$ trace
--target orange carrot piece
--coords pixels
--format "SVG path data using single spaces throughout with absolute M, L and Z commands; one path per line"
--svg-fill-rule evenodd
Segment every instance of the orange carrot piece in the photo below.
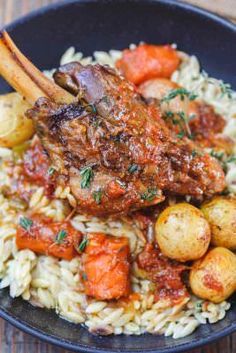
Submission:
M 70 260 L 75 257 L 78 253 L 76 252 L 75 248 L 80 242 L 82 238 L 82 234 L 73 228 L 71 224 L 67 221 L 63 222 L 52 222 L 52 220 L 36 215 L 30 218 L 21 217 L 20 221 L 18 228 L 17 226 L 16 242 L 18 249 L 29 249 L 37 253 L 54 256 L 60 258 L 62 258 L 66 260 Z
M 85 272 L 84 281 L 86 294 L 100 300 L 104 300 L 117 299 L 121 297 L 128 296 L 130 291 L 129 272 L 130 265 L 128 261 L 129 255 L 129 246 L 128 239 L 124 237 L 118 238 L 106 235 L 102 233 L 92 233 L 88 235 L 88 242 L 83 259 L 84 270 Z
M 116 66 L 120 71 L 128 80 L 137 85 L 149 79 L 156 78 L 154 77 L 170 78 L 171 74 L 176 70 L 180 62 L 180 59 L 178 55 L 176 50 L 169 45 L 154 45 L 142 44 L 133 49 L 127 49 L 123 51 L 122 58 L 116 62 Z

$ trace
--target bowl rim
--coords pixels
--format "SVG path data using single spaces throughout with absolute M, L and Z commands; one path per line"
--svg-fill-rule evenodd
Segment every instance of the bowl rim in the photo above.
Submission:
M 45 332 L 22 320 L 17 316 L 9 313 L 4 307 L 0 307 L 0 317 L 22 331 L 48 343 L 62 348 L 77 352 L 86 353 L 121 353 L 122 351 L 119 349 L 98 348 L 94 346 L 89 347 L 80 343 L 74 343 L 70 341 Z M 17 27 L 26 22 L 29 21 L 38 16 L 42 16 L 47 12 L 76 3 L 83 3 L 83 4 L 101 2 L 108 4 L 114 2 L 122 3 L 127 2 L 143 2 L 143 0 L 61 0 L 61 1 L 47 5 L 32 11 L 25 15 L 3 26 L 3 28 L 10 32 Z M 236 331 L 236 321 L 220 331 L 214 332 L 207 337 L 193 339 L 191 342 L 182 343 L 178 346 L 166 347 L 159 349 L 146 349 L 145 352 L 152 353 L 179 353 L 202 346 L 216 341 Z M 236 24 L 225 18 L 208 10 L 206 10 L 198 6 L 187 3 L 181 0 L 178 1 L 174 0 L 145 0 L 146 4 L 147 3 L 160 3 L 165 6 L 174 7 L 192 12 L 218 23 L 223 27 L 227 27 L 231 31 L 236 34 Z M 138 353 L 144 352 L 143 349 L 130 350 L 123 351 L 123 352 Z

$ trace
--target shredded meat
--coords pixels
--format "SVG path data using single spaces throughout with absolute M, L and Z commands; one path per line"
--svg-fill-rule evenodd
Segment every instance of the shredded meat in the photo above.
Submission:
M 78 63 L 71 63 L 60 68 L 54 75 L 56 82 L 71 92 L 79 98 L 77 103 L 66 105 L 58 105 L 45 98 L 39 99 L 32 110 L 27 113 L 34 120 L 38 134 L 54 165 L 61 176 L 58 182 L 69 185 L 73 194 L 78 201 L 78 209 L 83 212 L 98 215 L 117 214 L 124 213 L 164 201 L 162 190 L 183 195 L 191 195 L 196 198 L 222 191 L 226 185 L 223 171 L 217 161 L 206 154 L 192 155 L 196 145 L 186 138 L 180 139 L 174 137 L 165 124 L 158 109 L 155 105 L 147 105 L 134 86 L 110 68 L 97 65 L 89 65 L 85 67 Z

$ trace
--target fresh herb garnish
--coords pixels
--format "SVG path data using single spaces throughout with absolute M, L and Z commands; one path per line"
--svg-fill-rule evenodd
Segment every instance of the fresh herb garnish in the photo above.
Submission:
M 155 188 L 147 188 L 149 189 L 145 192 L 141 194 L 141 199 L 146 201 L 150 201 L 154 200 L 157 194 L 157 189 Z
M 176 136 L 181 139 L 182 138 L 185 136 L 185 132 L 184 131 L 180 131 Z
M 165 118 L 172 119 L 174 117 L 174 113 L 171 111 L 166 111 L 165 114 Z
M 179 131 L 177 135 L 178 138 L 183 138 L 185 135 L 186 134 L 188 138 L 192 139 L 192 136 L 190 128 L 188 122 L 189 119 L 186 114 L 182 111 L 174 113 L 171 111 L 167 111 L 166 113 L 165 111 L 164 119 L 168 119 L 171 120 L 172 124 L 175 125 L 179 125 Z
M 193 158 L 198 155 L 198 152 L 195 150 L 193 150 L 191 154 Z
M 102 194 L 102 190 L 100 189 L 98 190 L 93 192 L 93 197 L 96 203 L 99 204 L 101 203 Z
M 182 101 L 185 99 L 186 96 L 191 102 L 197 98 L 197 95 L 193 93 L 188 91 L 187 89 L 183 88 L 178 88 L 170 91 L 165 97 L 161 99 L 161 103 L 165 102 L 169 102 L 170 101 L 178 96 L 179 96 Z
M 88 240 L 87 236 L 84 236 L 80 244 L 77 248 L 78 253 L 79 252 L 83 252 L 84 251 L 86 246 L 87 246 L 89 240 Z
M 88 110 L 89 113 L 97 114 L 97 110 L 95 104 L 91 103 L 84 106 L 84 108 Z
M 86 281 L 88 280 L 87 274 L 84 272 L 82 272 L 82 276 L 81 274 L 83 280 Z
M 20 226 L 25 230 L 28 232 L 29 232 L 32 225 L 33 225 L 33 221 L 30 219 L 26 217 L 21 217 L 19 221 Z
M 236 156 L 233 155 L 229 157 L 228 158 L 226 161 L 228 163 L 236 162 Z
M 217 152 L 213 150 L 211 150 L 210 153 L 211 156 L 221 161 L 224 156 L 224 152 Z
M 81 183 L 81 187 L 82 189 L 86 188 L 89 188 L 92 180 L 94 176 L 94 173 L 91 166 L 87 166 L 83 168 L 82 168 L 80 172 L 81 178 L 82 176 Z
M 223 82 L 219 82 L 221 83 L 219 85 L 221 93 L 221 97 L 224 97 L 225 95 L 230 99 L 232 99 L 232 95 L 233 91 L 230 84 L 227 84 Z
M 190 128 L 188 123 L 188 119 L 186 115 L 183 111 L 178 112 L 177 114 L 181 120 L 182 122 L 183 123 L 179 125 L 184 125 L 188 136 L 190 138 L 192 138 L 192 136 Z
M 58 244 L 62 244 L 67 236 L 67 232 L 64 230 L 60 230 L 56 236 L 55 242 Z
M 138 169 L 139 168 L 137 164 L 132 164 L 128 167 L 128 171 L 130 174 L 135 173 Z
M 47 172 L 48 175 L 51 176 L 55 173 L 56 169 L 52 166 L 50 167 L 49 168 Z
M 195 303 L 195 309 L 198 313 L 199 312 L 202 310 L 202 302 L 198 301 Z

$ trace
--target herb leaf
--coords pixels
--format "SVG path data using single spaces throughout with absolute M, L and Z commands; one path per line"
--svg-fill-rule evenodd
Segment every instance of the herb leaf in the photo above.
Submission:
M 20 226 L 25 230 L 29 232 L 32 225 L 33 225 L 33 221 L 30 219 L 26 217 L 21 217 L 19 221 Z
M 184 88 L 179 88 L 171 90 L 163 99 L 162 97 L 161 103 L 166 102 L 168 102 L 173 99 L 179 96 L 182 101 L 183 101 L 185 97 L 188 97 L 190 101 L 195 100 L 197 97 L 197 95 L 191 92 Z
M 55 242 L 58 244 L 62 244 L 64 241 L 64 240 L 67 236 L 67 232 L 64 230 L 60 230 L 56 236 Z
M 148 188 L 148 190 L 140 195 L 142 200 L 149 201 L 151 201 L 156 197 L 157 193 L 157 189 L 155 188 Z
M 102 194 L 102 190 L 100 189 L 98 190 L 93 192 L 93 197 L 96 203 L 99 204 L 101 203 Z
M 51 176 L 55 173 L 56 169 L 52 166 L 50 167 L 49 168 L 47 172 L 48 175 Z
M 215 158 L 221 161 L 224 156 L 224 152 L 217 152 L 213 150 L 211 150 L 210 155 Z
M 227 84 L 223 82 L 220 82 L 219 86 L 221 91 L 221 97 L 224 97 L 225 95 L 230 99 L 232 99 L 232 95 L 233 91 L 230 84 Z
M 236 156 L 233 155 L 229 157 L 226 161 L 228 163 L 236 162 Z
M 79 252 L 83 252 L 84 251 L 86 246 L 87 246 L 89 240 L 88 240 L 87 236 L 84 236 L 83 239 L 80 244 L 77 248 L 78 253 Z
M 91 166 L 87 166 L 87 167 L 82 168 L 80 172 L 81 177 L 82 175 L 81 183 L 81 187 L 82 189 L 87 188 L 89 188 L 92 180 L 94 176 L 94 173 Z
M 128 168 L 128 172 L 131 174 L 136 172 L 138 169 L 138 165 L 136 164 L 131 164 Z

